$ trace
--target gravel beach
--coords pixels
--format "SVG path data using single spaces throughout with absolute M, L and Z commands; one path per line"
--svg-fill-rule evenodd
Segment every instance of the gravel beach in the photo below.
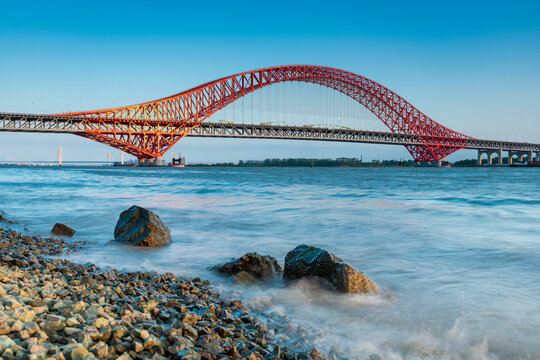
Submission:
M 92 264 L 76 264 L 61 258 L 84 247 L 85 243 L 57 238 L 24 235 L 13 230 L 0 228 L 0 352 L 3 359 L 248 359 L 328 359 L 302 339 L 299 331 L 284 318 L 261 321 L 251 309 L 240 301 L 221 296 L 209 282 L 196 278 L 180 278 L 171 273 L 160 274 L 153 272 L 124 272 L 108 269 L 101 269 Z

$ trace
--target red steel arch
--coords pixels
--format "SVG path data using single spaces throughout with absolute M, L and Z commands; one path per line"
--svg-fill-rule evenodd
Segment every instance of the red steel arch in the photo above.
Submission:
M 87 118 L 85 125 L 85 131 L 77 134 L 85 137 L 113 146 L 140 158 L 154 158 L 162 155 L 184 136 L 212 114 L 247 94 L 268 85 L 285 81 L 298 81 L 322 85 L 341 92 L 359 102 L 379 118 L 393 133 L 421 135 L 424 145 L 406 146 L 416 161 L 439 161 L 454 152 L 465 147 L 469 137 L 447 128 L 431 119 L 398 95 L 387 88 L 371 80 L 356 74 L 335 68 L 307 65 L 293 65 L 266 68 L 242 73 L 219 79 L 169 97 L 141 104 L 110 109 L 60 114 Z

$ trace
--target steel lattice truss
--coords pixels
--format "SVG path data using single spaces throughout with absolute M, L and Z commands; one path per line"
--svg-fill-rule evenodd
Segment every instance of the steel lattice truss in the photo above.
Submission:
M 445 137 L 428 137 L 412 134 L 346 129 L 325 128 L 259 124 L 210 123 L 203 122 L 198 125 L 194 123 L 183 123 L 182 126 L 193 129 L 185 136 L 239 138 L 278 139 L 328 141 L 353 142 L 388 144 L 408 146 L 434 146 L 447 140 Z M 118 132 L 130 132 L 136 135 L 143 135 L 145 132 L 137 132 L 138 126 L 130 122 L 106 122 L 99 124 L 84 117 L 52 115 L 40 115 L 0 113 L 0 131 L 68 133 L 79 134 L 89 128 L 102 129 L 102 135 L 112 135 Z M 474 139 L 469 139 L 465 148 L 481 150 L 500 150 L 522 152 L 540 152 L 540 144 Z M 174 136 L 178 128 L 169 126 L 160 134 L 165 137 Z M 152 125 L 144 130 L 148 131 Z
M 286 81 L 300 81 L 319 84 L 337 90 L 358 101 L 372 112 L 394 133 L 408 134 L 420 136 L 422 143 L 406 146 L 416 161 L 437 161 L 466 146 L 469 137 L 449 129 L 432 120 L 398 95 L 380 84 L 359 75 L 334 68 L 306 65 L 274 67 L 251 71 L 219 79 L 166 98 L 137 105 L 102 110 L 60 114 L 64 116 L 82 117 L 88 119 L 82 125 L 81 132 L 76 134 L 116 147 L 139 158 L 152 158 L 161 156 L 179 140 L 188 134 L 212 114 L 245 95 L 265 86 Z

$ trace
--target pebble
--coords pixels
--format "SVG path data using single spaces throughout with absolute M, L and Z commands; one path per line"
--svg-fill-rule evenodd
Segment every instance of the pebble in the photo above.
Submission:
M 2 335 L 1 337 L 0 335 L 0 349 L 4 350 L 8 348 L 10 348 L 16 345 L 16 343 L 6 335 Z
M 303 346 L 291 345 L 296 333 L 301 334 L 288 322 L 280 317 L 271 323 L 264 323 L 255 316 L 256 306 L 248 307 L 238 300 L 231 300 L 220 296 L 208 281 L 177 277 L 171 273 L 141 272 L 126 273 L 108 269 L 101 269 L 91 264 L 75 264 L 60 258 L 87 245 L 81 242 L 27 235 L 0 228 L 0 357 L 6 359 L 24 358 L 29 359 L 87 360 L 96 359 L 185 359 L 190 360 L 213 359 L 302 359 L 329 359 L 304 341 Z

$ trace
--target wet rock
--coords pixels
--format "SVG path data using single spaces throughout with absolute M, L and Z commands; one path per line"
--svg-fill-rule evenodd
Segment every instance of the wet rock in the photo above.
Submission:
M 122 326 L 117 326 L 119 327 L 115 327 L 112 331 L 112 338 L 114 339 L 118 339 L 118 340 L 125 336 L 128 332 L 127 328 L 126 328 Z
M 72 350 L 69 354 L 71 359 L 74 360 L 82 360 L 86 358 L 89 353 L 87 349 L 83 348 L 79 348 Z
M 217 326 L 215 330 L 221 337 L 231 337 L 233 336 L 233 332 L 231 330 L 221 326 Z
M 147 313 L 148 312 L 154 309 L 160 303 L 156 300 L 154 299 L 147 302 L 147 303 L 142 306 L 143 310 L 143 312 Z
M 106 358 L 109 352 L 108 350 L 108 346 L 103 342 L 98 342 L 98 343 L 91 347 L 89 350 L 94 353 L 94 355 L 98 357 L 99 358 Z
M 186 360 L 199 360 L 201 359 L 201 355 L 197 352 L 191 349 L 186 349 L 177 354 L 177 358 L 179 359 Z
M 31 353 L 43 353 L 43 354 L 47 353 L 48 349 L 44 346 L 41 344 L 37 344 L 37 343 L 30 346 L 29 345 L 28 351 Z
M 315 348 L 313 348 L 310 354 L 311 358 L 315 360 L 322 359 L 323 359 L 323 355 Z
M 223 274 L 231 275 L 235 276 L 240 275 L 238 281 L 239 282 L 252 282 L 252 279 L 259 280 L 268 280 L 282 273 L 282 268 L 274 257 L 267 255 L 264 256 L 254 252 L 255 253 L 248 253 L 237 259 L 214 267 L 213 269 Z M 249 277 L 245 274 L 241 274 L 242 272 L 246 273 L 252 277 Z
M 162 343 L 157 338 L 153 336 L 150 336 L 145 340 L 144 344 L 144 348 L 147 349 L 151 349 L 156 346 L 160 345 Z
M 64 330 L 66 326 L 64 322 L 60 320 L 53 320 L 46 322 L 43 327 L 44 331 L 47 332 L 56 332 Z
M 198 335 L 198 331 L 194 327 L 187 325 L 186 325 L 183 330 L 185 336 L 190 337 L 194 339 L 197 339 Z
M 138 336 L 143 340 L 145 340 L 149 338 L 150 337 L 150 333 L 146 330 L 143 330 L 139 332 Z
M 6 323 L 4 321 L 0 321 L 0 335 L 6 335 L 10 333 L 11 331 L 11 326 L 10 326 Z
M 143 351 L 144 349 L 144 345 L 137 341 L 135 341 L 132 346 L 133 346 L 133 350 L 137 353 Z
M 24 324 L 20 321 L 18 320 L 14 322 L 11 327 L 11 332 L 19 332 L 23 330 L 24 326 Z
M 107 327 L 109 325 L 109 321 L 107 319 L 103 318 L 97 318 L 94 322 L 94 326 L 99 329 L 105 327 Z
M 182 323 L 186 325 L 195 326 L 200 317 L 200 316 L 194 313 L 189 312 L 189 313 L 182 314 L 180 317 Z
M 8 348 L 10 348 L 16 345 L 16 343 L 6 335 L 2 335 L 1 337 L 0 335 L 0 349 L 4 350 Z
M 20 321 L 24 323 L 30 322 L 34 319 L 35 315 L 35 312 L 31 310 L 24 312 L 19 318 L 19 322 Z
M 51 231 L 51 233 L 58 235 L 65 236 L 73 236 L 75 232 L 75 230 L 68 226 L 64 224 L 60 223 L 56 223 L 53 227 Z
M 69 337 L 73 337 L 74 336 L 78 333 L 81 332 L 81 329 L 76 328 L 72 327 L 66 327 L 64 330 L 65 334 Z
M 242 271 L 231 277 L 234 282 L 234 283 L 239 284 L 245 284 L 243 285 L 257 283 L 260 281 L 256 277 L 245 271 Z
M 145 246 L 152 247 L 169 245 L 171 241 L 170 230 L 166 227 L 158 216 L 149 210 L 137 206 L 133 206 L 121 213 L 114 231 L 114 236 L 116 241 L 138 246 Z
M 371 280 L 364 274 L 357 271 L 352 267 L 344 262 L 333 254 L 323 249 L 305 245 L 300 245 L 286 255 L 284 272 L 283 277 L 286 280 L 293 280 L 313 277 L 323 279 L 329 282 L 334 289 L 341 292 L 352 293 L 377 293 L 379 290 Z

